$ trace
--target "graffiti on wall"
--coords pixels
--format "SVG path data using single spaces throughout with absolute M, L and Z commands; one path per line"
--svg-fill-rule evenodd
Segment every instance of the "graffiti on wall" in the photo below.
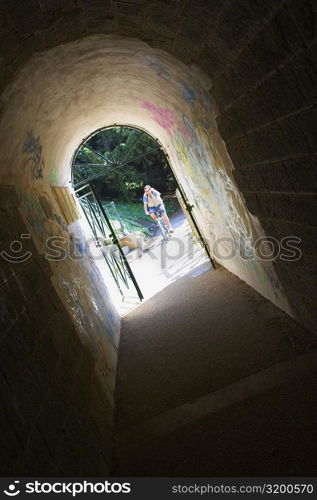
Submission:
M 256 257 L 254 245 L 256 240 L 260 235 L 253 218 L 247 210 L 243 197 L 234 182 L 230 168 L 225 166 L 223 158 L 227 154 L 212 115 L 212 104 L 207 91 L 196 82 L 195 86 L 191 84 L 192 75 L 188 74 L 188 83 L 184 80 L 174 80 L 179 92 L 179 97 L 184 105 L 184 112 L 182 116 L 167 108 L 161 108 L 157 104 L 138 98 L 139 104 L 151 113 L 153 120 L 163 128 L 168 135 L 172 146 L 176 152 L 181 179 L 190 201 L 195 205 L 197 218 L 204 230 L 205 237 L 211 241 L 228 236 L 233 245 L 238 249 L 242 258 L 241 265 L 248 272 L 256 276 L 256 280 L 264 284 L 269 282 L 276 296 L 281 292 L 280 286 L 273 270 L 268 266 L 264 266 Z M 172 81 L 172 75 L 165 69 L 161 60 L 152 61 L 147 65 L 159 76 L 165 80 Z M 226 243 L 222 243 L 225 250 Z
M 100 372 L 107 377 L 114 376 L 113 348 L 108 347 L 111 338 L 114 345 L 117 340 L 120 324 L 120 318 L 113 307 L 106 286 L 87 245 L 78 220 L 79 216 L 77 207 L 72 194 L 68 188 L 62 187 L 51 187 L 44 184 L 43 173 L 44 168 L 43 151 L 39 136 L 35 138 L 33 133 L 29 131 L 22 147 L 22 154 L 18 193 L 21 204 L 21 212 L 31 232 L 39 252 L 47 257 L 51 250 L 47 243 L 51 237 L 58 238 L 58 247 L 52 246 L 61 250 L 57 259 L 48 259 L 54 262 L 52 280 L 81 338 L 88 343 L 94 355 Z M 80 259 L 75 258 L 79 255 Z
M 68 233 L 67 225 L 60 215 L 56 213 L 55 209 L 50 200 L 48 193 L 44 191 L 40 192 L 31 188 L 26 190 L 20 189 L 19 194 L 19 198 L 23 207 L 26 221 L 33 231 L 36 237 L 40 243 L 46 243 L 47 238 L 61 234 Z
M 29 169 L 31 172 L 32 178 L 36 180 L 44 178 L 43 177 L 44 163 L 42 151 L 42 145 L 40 141 L 40 137 L 35 138 L 32 131 L 29 131 L 25 140 L 22 147 L 22 153 L 28 157 L 25 160 L 23 165 L 25 169 Z
M 57 276 L 57 285 L 61 294 L 65 301 L 69 312 L 74 322 L 84 341 L 89 345 L 91 350 L 94 354 L 99 373 L 104 377 L 105 381 L 110 377 L 114 377 L 115 369 L 114 363 L 112 357 L 109 352 L 109 343 L 107 340 L 108 335 L 114 340 L 118 334 L 120 325 L 120 318 L 114 311 L 110 302 L 107 290 L 98 269 L 93 260 L 87 258 L 78 262 L 63 261 Z
M 159 57 L 151 56 L 147 56 L 145 59 L 145 63 L 158 77 L 169 82 L 178 87 L 180 95 L 185 102 L 191 106 L 198 100 L 198 94 L 200 91 L 200 89 L 194 89 L 193 75 L 191 74 L 189 69 L 187 69 L 187 75 L 188 83 L 183 79 L 175 79 L 165 64 Z M 204 104 L 209 107 L 210 105 L 210 100 Z M 202 101 L 201 96 L 199 96 L 201 101 Z
M 79 223 L 75 222 L 69 229 L 69 249 L 71 258 L 64 261 L 59 281 L 59 285 L 65 292 L 69 306 L 69 309 L 74 317 L 78 316 L 77 320 L 79 329 L 84 328 L 90 339 L 101 337 L 106 333 L 115 341 L 118 333 L 120 320 L 112 304 L 110 296 L 105 284 L 104 280 L 91 252 L 80 227 Z M 82 309 L 77 311 L 79 301 Z M 76 255 L 81 258 L 72 258 Z
M 106 332 L 113 338 L 116 334 L 119 328 L 117 319 L 110 304 L 110 298 L 99 271 L 79 230 L 78 225 L 70 231 L 66 223 L 56 211 L 50 200 L 48 193 L 44 191 L 40 194 L 30 188 L 28 192 L 20 190 L 20 198 L 25 214 L 25 218 L 42 247 L 42 251 L 47 251 L 46 243 L 48 238 L 62 236 L 62 240 L 59 240 L 59 245 L 64 245 L 66 257 L 57 262 L 60 269 L 57 282 L 61 290 L 70 313 L 78 329 L 82 335 L 90 338 L 91 332 L 95 331 L 99 334 Z M 77 261 L 76 256 L 84 257 Z M 95 346 L 95 341 L 90 344 Z
M 174 129 L 178 124 L 178 120 L 175 115 L 171 110 L 157 106 L 154 104 L 140 98 L 138 100 L 142 107 L 146 109 L 151 112 L 153 120 L 161 126 L 165 130 L 168 135 L 172 137 Z

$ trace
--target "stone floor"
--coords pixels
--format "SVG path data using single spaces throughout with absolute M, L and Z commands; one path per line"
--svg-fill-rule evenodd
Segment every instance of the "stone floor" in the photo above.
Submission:
M 187 476 L 284 475 L 313 475 L 317 469 L 317 369 L 316 338 L 239 279 L 223 268 L 202 273 L 190 273 L 169 286 L 123 318 L 117 377 L 115 427 L 114 474 L 142 476 L 179 475 Z

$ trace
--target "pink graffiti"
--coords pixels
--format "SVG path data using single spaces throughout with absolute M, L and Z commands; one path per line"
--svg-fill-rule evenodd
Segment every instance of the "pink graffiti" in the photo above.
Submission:
M 189 134 L 186 128 L 183 124 L 181 124 L 175 115 L 172 111 L 166 108 L 162 108 L 155 105 L 154 104 L 140 98 L 138 100 L 142 107 L 152 112 L 152 118 L 169 134 L 167 135 L 173 136 L 173 129 L 179 126 L 179 128 L 186 139 L 190 138 Z
M 190 133 L 188 129 L 183 123 L 179 123 L 179 129 L 181 132 L 185 140 L 190 141 L 191 137 Z

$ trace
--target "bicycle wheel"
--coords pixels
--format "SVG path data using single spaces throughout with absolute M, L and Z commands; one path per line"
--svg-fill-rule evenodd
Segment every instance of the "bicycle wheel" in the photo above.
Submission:
M 158 229 L 159 227 L 160 232 L 164 239 L 164 230 L 162 222 L 159 218 L 156 222 Z

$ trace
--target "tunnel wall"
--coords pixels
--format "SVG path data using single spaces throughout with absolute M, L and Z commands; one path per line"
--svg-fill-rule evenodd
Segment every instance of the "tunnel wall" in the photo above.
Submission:
M 93 257 L 81 224 L 79 208 L 69 188 L 58 184 L 54 136 L 47 133 L 46 138 L 52 149 L 46 149 L 42 142 L 41 131 L 45 129 L 45 109 L 42 116 L 36 105 L 30 107 L 29 95 L 37 96 L 32 76 L 25 89 L 18 88 L 11 95 L 13 100 L 7 104 L 7 111 L 16 108 L 10 119 L 2 121 L 3 138 L 1 180 L 1 311 L 2 332 L 0 344 L 1 362 L 0 373 L 7 420 L 3 422 L 3 436 L 11 435 L 2 449 L 3 472 L 7 474 L 50 475 L 54 472 L 58 475 L 110 474 L 115 377 L 120 326 L 120 317 L 112 302 L 103 277 Z
M 172 85 L 177 97 L 177 101 L 168 106 L 168 99 L 157 95 L 152 99 L 137 98 L 141 107 L 147 110 L 153 121 L 159 125 L 165 135 L 163 140 L 175 173 L 185 193 L 192 211 L 213 258 L 249 284 L 281 308 L 292 314 L 287 299 L 276 275 L 272 260 L 259 256 L 259 245 L 265 235 L 260 223 L 247 209 L 245 200 L 237 187 L 234 177 L 234 168 L 217 126 L 215 116 L 215 107 L 207 90 L 210 82 L 194 68 L 186 68 L 182 75 L 172 73 L 162 57 L 151 57 L 150 68 L 160 79 L 160 89 L 168 83 Z M 262 249 L 265 256 L 272 253 L 271 247 L 264 250 L 265 242 Z
M 113 372 L 116 363 L 105 365 L 106 357 L 103 352 L 101 368 L 95 349 L 90 348 L 79 334 L 78 324 L 74 324 L 52 282 L 53 271 L 44 255 L 38 251 L 33 238 L 21 239 L 21 235 L 29 235 L 30 225 L 26 225 L 21 215 L 21 201 L 15 188 L 6 186 L 0 188 L 0 234 L 2 251 L 1 256 L 0 309 L 0 352 L 1 356 L 0 381 L 2 406 L 1 417 L 1 475 L 19 476 L 108 474 L 110 466 L 113 404 L 112 399 L 113 386 L 109 386 L 109 381 L 114 383 Z M 83 299 L 69 283 L 65 281 L 69 300 L 76 301 L 77 308 L 84 307 Z M 12 242 L 23 241 L 23 255 L 30 254 L 29 258 L 20 261 L 21 252 L 14 253 L 10 247 Z M 102 340 L 98 349 L 102 351 Z
M 303 0 L 297 1 L 276 2 L 275 9 L 270 10 L 268 2 L 262 2 L 262 7 L 268 7 L 268 15 L 263 18 L 263 23 L 252 31 L 248 40 L 236 34 L 237 54 L 227 65 L 221 67 L 220 55 L 210 62 L 209 72 L 214 71 L 214 82 L 211 92 L 217 105 L 217 123 L 235 168 L 234 175 L 239 187 L 245 198 L 250 212 L 258 217 L 266 234 L 281 240 L 284 236 L 293 235 L 300 239 L 301 258 L 292 261 L 279 259 L 275 264 L 275 270 L 289 300 L 295 317 L 313 331 L 317 331 L 316 284 L 316 192 L 317 188 L 316 165 L 317 139 L 316 90 L 316 2 Z M 236 36 L 223 29 L 225 39 L 233 43 Z M 237 4 L 237 12 L 243 13 Z

